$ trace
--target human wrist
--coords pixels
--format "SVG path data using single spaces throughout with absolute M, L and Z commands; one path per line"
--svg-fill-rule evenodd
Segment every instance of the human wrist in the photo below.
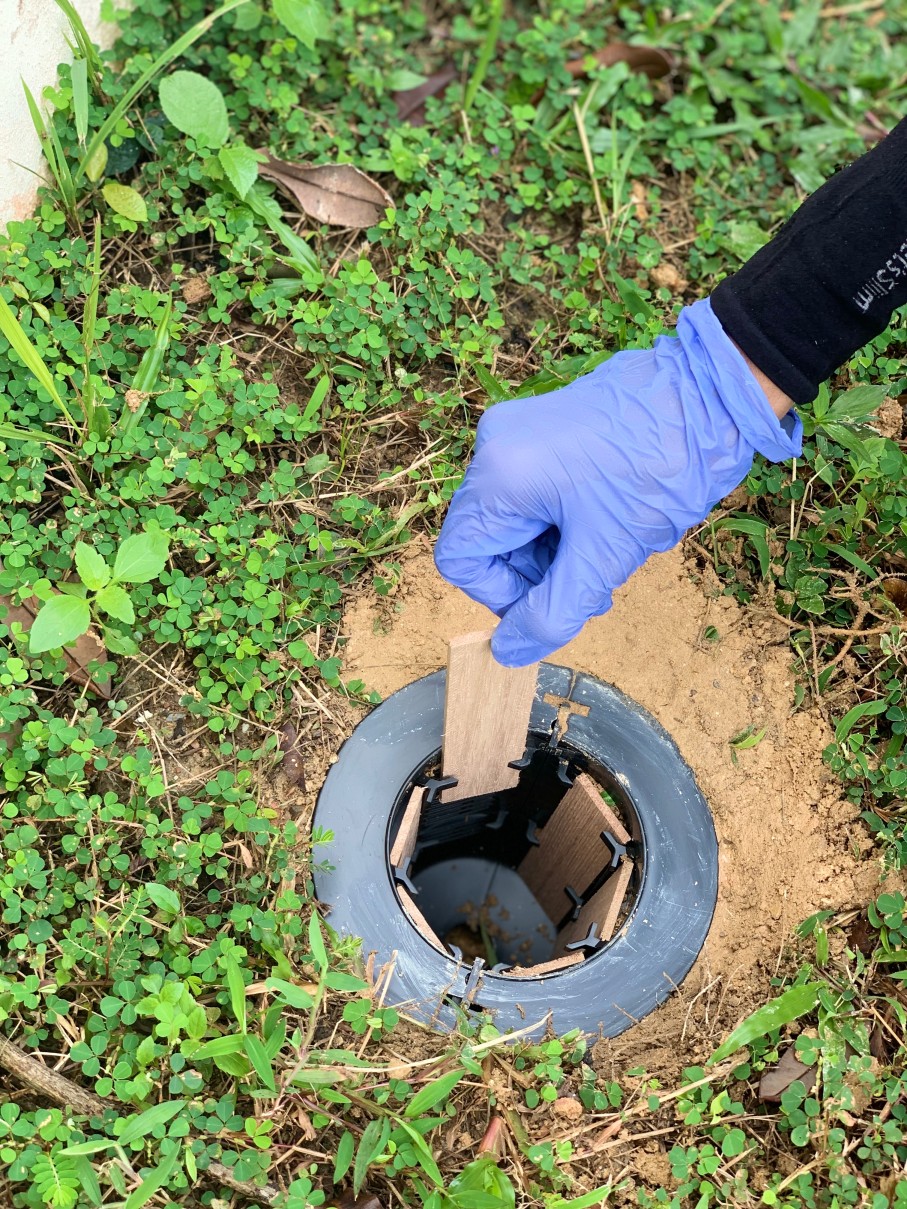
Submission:
M 793 400 L 760 369 L 736 342 L 732 340 L 734 346 L 743 358 L 752 374 L 764 393 L 772 410 L 776 416 L 780 420 L 786 415 L 793 405 Z

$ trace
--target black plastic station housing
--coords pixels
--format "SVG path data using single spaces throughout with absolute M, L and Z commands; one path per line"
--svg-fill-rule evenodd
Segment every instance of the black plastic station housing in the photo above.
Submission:
M 590 772 L 613 795 L 632 837 L 635 859 L 632 900 L 614 937 L 579 963 L 538 977 L 513 975 L 435 948 L 406 915 L 388 857 L 407 799 L 441 749 L 446 675 L 443 670 L 407 686 L 385 700 L 366 717 L 343 746 L 319 796 L 313 823 L 335 837 L 319 852 L 327 864 L 315 874 L 316 892 L 335 931 L 363 938 L 363 954 L 376 953 L 375 970 L 390 962 L 393 972 L 385 1001 L 439 1029 L 453 1028 L 463 1010 L 488 1012 L 499 1030 L 541 1035 L 549 1028 L 615 1037 L 651 1012 L 675 990 L 693 965 L 708 932 L 717 896 L 718 847 L 708 806 L 671 737 L 648 713 L 614 687 L 565 667 L 542 663 L 526 746 L 554 748 L 565 770 Z M 452 803 L 443 859 L 455 860 L 460 835 L 466 866 L 476 859 L 474 834 Z M 437 919 L 444 881 L 450 881 L 451 906 L 469 889 L 455 877 L 434 877 L 422 859 L 422 895 L 433 899 L 431 911 Z M 566 702 L 567 727 L 559 733 L 557 701 Z

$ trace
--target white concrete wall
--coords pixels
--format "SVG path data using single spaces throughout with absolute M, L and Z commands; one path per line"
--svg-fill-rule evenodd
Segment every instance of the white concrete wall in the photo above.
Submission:
M 66 36 L 69 31 L 68 22 L 54 0 L 0 0 L 0 46 L 3 50 L 3 66 L 0 72 L 0 226 L 10 220 L 27 217 L 34 208 L 38 180 L 31 172 L 44 170 L 39 143 L 27 107 L 21 81 L 25 80 L 38 100 L 44 88 L 55 83 L 58 63 L 71 60 Z M 93 41 L 103 46 L 110 46 L 116 28 L 100 20 L 101 0 L 73 0 Z

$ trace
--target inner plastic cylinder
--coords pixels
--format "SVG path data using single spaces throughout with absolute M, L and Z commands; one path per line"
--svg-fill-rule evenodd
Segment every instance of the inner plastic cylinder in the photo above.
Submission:
M 563 774 L 569 763 L 569 746 L 561 741 L 556 754 L 548 745 L 548 736 L 530 734 L 527 761 L 516 787 L 446 805 L 442 798 L 423 807 L 408 875 L 422 919 L 415 921 L 455 957 L 470 963 L 481 957 L 487 968 L 523 972 L 552 963 L 573 963 L 582 956 L 575 925 L 582 904 L 617 871 L 618 859 L 593 811 L 559 846 L 547 842 L 542 859 L 529 859 L 545 827 L 552 823 L 570 787 Z M 631 836 L 639 834 L 633 806 L 609 772 L 582 759 L 582 769 L 594 780 L 603 800 Z M 638 855 L 633 874 L 614 907 L 610 933 L 614 934 L 631 908 L 643 869 Z M 438 762 L 434 758 L 416 775 L 416 782 L 427 779 Z M 399 827 L 408 794 L 398 802 L 395 823 Z

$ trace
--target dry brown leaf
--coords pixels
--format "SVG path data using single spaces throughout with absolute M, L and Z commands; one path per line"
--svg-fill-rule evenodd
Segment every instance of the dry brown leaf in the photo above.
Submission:
M 100 696 L 106 699 L 111 696 L 111 683 L 109 677 L 105 677 L 99 682 L 91 678 L 88 672 L 88 665 L 94 661 L 101 663 L 107 660 L 107 651 L 94 630 L 91 629 L 63 650 L 68 676 L 78 684 L 89 687 Z M 26 632 L 30 629 L 41 603 L 33 596 L 20 605 L 15 605 L 7 594 L 0 598 L 0 622 L 8 626 L 11 622 L 19 622 Z
M 457 76 L 457 70 L 452 64 L 448 64 L 415 88 L 397 91 L 393 95 L 397 108 L 399 121 L 415 126 L 423 126 L 426 120 L 425 100 L 430 96 L 441 95 Z
M 566 69 L 575 77 L 587 74 L 590 59 L 600 66 L 610 66 L 620 62 L 626 62 L 632 71 L 641 72 L 651 79 L 663 77 L 673 69 L 673 58 L 666 52 L 654 47 L 630 45 L 620 41 L 614 41 L 601 48 L 566 63 Z
M 357 1197 L 348 1189 L 336 1200 L 329 1202 L 328 1209 L 365 1209 L 385 1209 L 378 1197 L 363 1192 Z
M 816 1069 L 803 1063 L 797 1058 L 794 1046 L 790 1046 L 784 1053 L 775 1067 L 767 1070 L 762 1074 L 759 1085 L 759 1096 L 764 1102 L 779 1103 L 782 1095 L 794 1081 L 801 1080 L 808 1094 L 814 1086 L 816 1078 Z
M 295 164 L 268 156 L 267 161 L 260 166 L 261 175 L 274 181 L 295 200 L 306 214 L 318 222 L 349 228 L 369 227 L 384 219 L 386 209 L 394 209 L 394 203 L 389 194 L 371 178 L 351 164 L 333 164 L 313 165 Z
M 281 765 L 282 770 L 290 782 L 305 791 L 306 783 L 304 772 L 302 752 L 297 743 L 297 734 L 291 723 L 287 722 L 281 729 L 279 748 L 285 755 Z

